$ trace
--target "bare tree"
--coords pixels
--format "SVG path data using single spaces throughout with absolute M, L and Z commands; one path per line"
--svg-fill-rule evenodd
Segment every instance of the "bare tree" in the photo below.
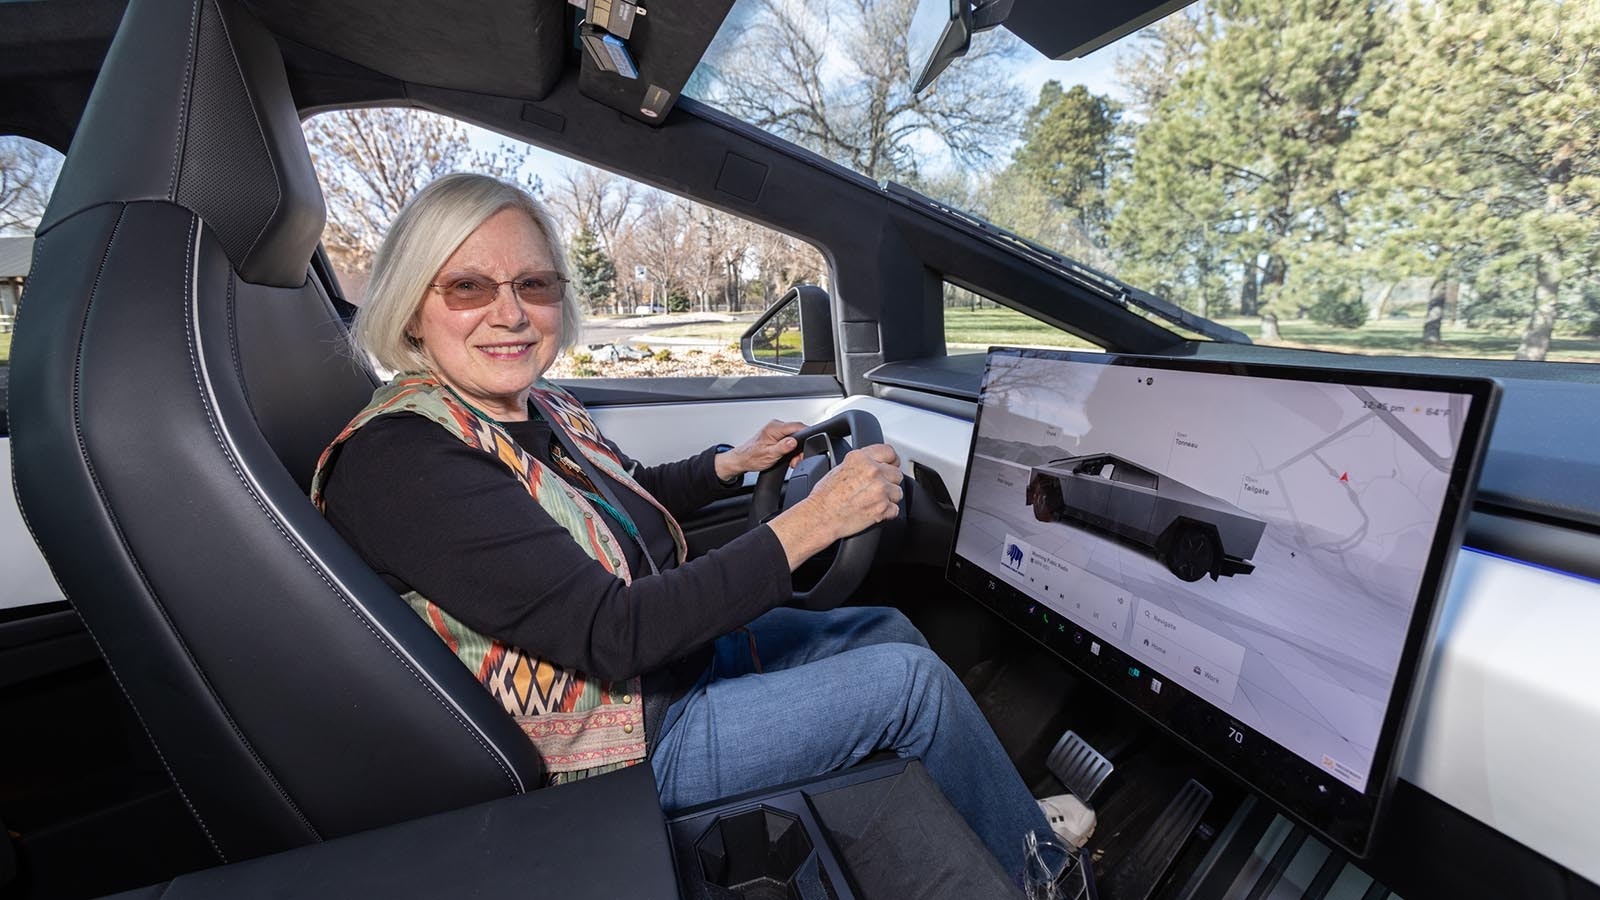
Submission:
M 519 182 L 537 194 L 541 190 L 537 179 L 525 180 L 519 172 L 530 151 L 505 143 L 491 153 L 472 150 L 466 125 L 452 119 L 420 110 L 394 108 L 331 111 L 311 118 L 303 126 L 328 205 L 328 221 L 322 240 L 336 267 L 348 273 L 365 273 L 383 237 L 399 210 L 423 187 L 440 176 L 459 171 L 475 171 Z
M 0 234 L 32 234 L 43 215 L 60 168 L 61 155 L 52 149 L 24 138 L 8 136 L 0 138 Z
M 835 0 L 824 5 L 804 0 L 763 0 L 753 8 L 738 40 L 719 50 L 711 60 L 706 99 L 739 117 L 874 178 L 915 182 L 921 173 L 920 158 L 941 144 L 963 166 L 985 165 L 1010 146 L 1025 99 L 997 63 L 1015 49 L 1015 38 L 997 31 L 976 37 L 969 55 L 951 65 L 928 91 L 912 94 L 913 68 L 923 61 L 909 59 L 905 24 L 912 19 L 918 0 Z
M 654 290 L 653 302 L 667 304 L 673 295 L 687 290 L 692 280 L 691 267 L 697 252 L 690 235 L 690 202 L 658 191 L 650 191 L 641 198 L 638 215 L 625 227 L 620 237 L 617 257 L 624 272 L 632 272 L 636 266 L 645 266 L 648 281 Z
M 797 283 L 812 283 L 827 286 L 827 268 L 821 254 L 809 244 L 776 231 L 752 224 L 753 233 L 749 244 L 756 277 L 752 292 L 758 295 L 762 309 L 778 300 L 787 289 Z
M 1179 77 L 1200 59 L 1208 37 L 1203 30 L 1203 13 L 1193 6 L 1179 11 L 1139 31 L 1132 39 L 1131 50 L 1120 55 L 1115 68 L 1117 79 L 1132 97 L 1133 106 L 1142 116 L 1148 116 L 1171 90 Z
M 594 233 L 602 249 L 609 255 L 616 255 L 618 236 L 637 211 L 635 203 L 642 187 L 635 182 L 580 163 L 575 163 L 566 167 L 548 199 L 557 212 L 565 218 L 568 232 L 575 232 L 586 227 Z

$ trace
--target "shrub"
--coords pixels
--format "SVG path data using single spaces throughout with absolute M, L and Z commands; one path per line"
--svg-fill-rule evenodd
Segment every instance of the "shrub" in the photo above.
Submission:
M 1318 295 L 1307 311 L 1310 318 L 1316 323 L 1350 329 L 1358 328 L 1366 324 L 1369 310 L 1358 291 L 1347 295 L 1337 291 L 1328 291 Z
M 670 361 L 673 357 L 672 351 L 668 348 L 662 348 L 654 352 L 653 357 L 657 362 L 665 362 Z

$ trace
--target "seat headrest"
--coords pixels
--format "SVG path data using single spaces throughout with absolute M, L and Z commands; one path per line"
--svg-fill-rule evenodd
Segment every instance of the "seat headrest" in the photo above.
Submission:
M 302 285 L 325 220 L 323 200 L 301 129 L 278 46 L 270 33 L 231 0 L 132 0 L 109 51 L 66 160 L 39 233 L 83 209 L 109 202 L 165 200 L 195 211 L 219 239 L 240 278 L 251 283 L 285 287 Z

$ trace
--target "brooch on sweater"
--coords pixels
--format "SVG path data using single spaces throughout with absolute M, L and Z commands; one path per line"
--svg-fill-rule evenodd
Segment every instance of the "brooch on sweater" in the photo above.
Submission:
M 591 493 L 596 493 L 596 487 L 578 462 L 572 459 L 565 449 L 554 436 L 551 437 L 549 452 L 550 458 L 569 481 L 574 482 L 581 488 Z

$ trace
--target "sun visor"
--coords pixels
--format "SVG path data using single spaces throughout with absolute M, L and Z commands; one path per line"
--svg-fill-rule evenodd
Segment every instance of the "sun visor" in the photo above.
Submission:
M 1189 5 L 1193 0 L 1129 0 L 1125 3 L 1103 4 L 1054 0 L 1017 0 L 1002 26 L 1050 59 L 1064 60 L 1084 56 L 1146 25 Z
M 645 123 L 660 124 L 676 103 L 683 88 L 733 5 L 729 0 L 652 0 L 646 9 L 621 0 L 590 0 L 589 6 L 596 8 L 576 36 L 581 57 L 580 93 Z

